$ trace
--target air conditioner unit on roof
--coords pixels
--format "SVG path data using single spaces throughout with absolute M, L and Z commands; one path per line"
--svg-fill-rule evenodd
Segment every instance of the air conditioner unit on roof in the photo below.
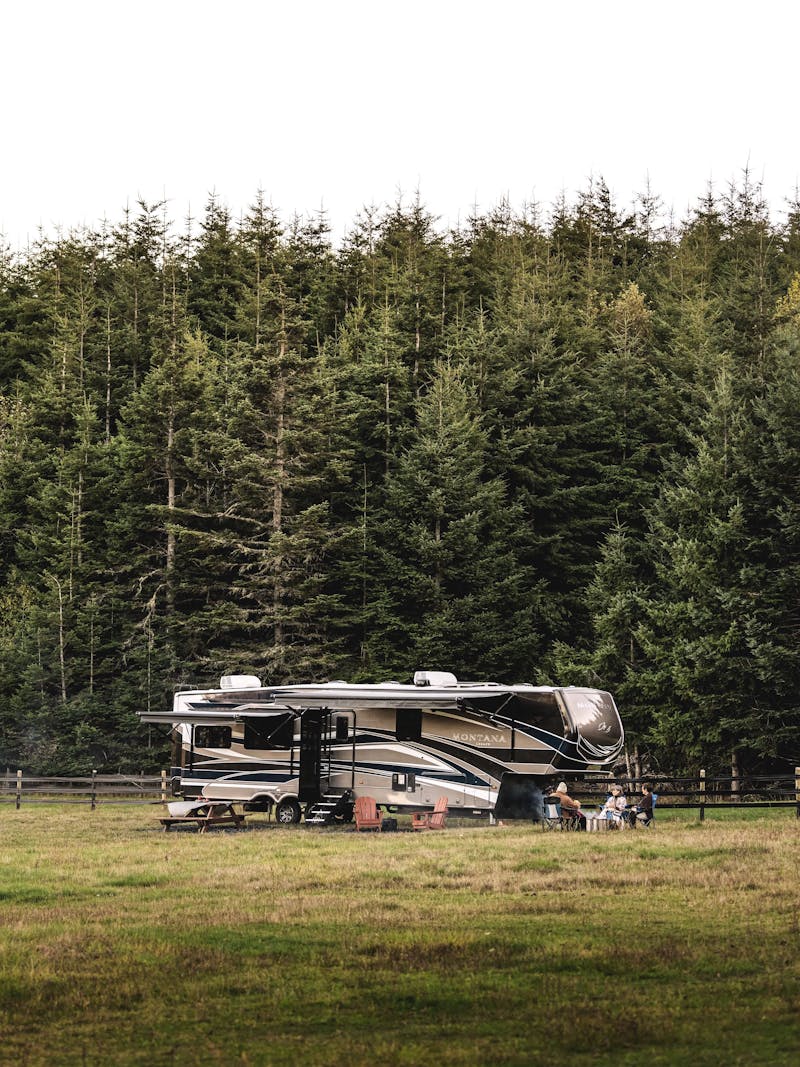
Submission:
M 231 690 L 261 688 L 261 682 L 258 677 L 249 675 L 227 675 L 220 678 L 220 688 L 223 690 Z
M 449 672 L 425 671 L 417 671 L 414 675 L 414 684 L 417 686 L 442 687 L 456 686 L 458 684 L 456 676 Z

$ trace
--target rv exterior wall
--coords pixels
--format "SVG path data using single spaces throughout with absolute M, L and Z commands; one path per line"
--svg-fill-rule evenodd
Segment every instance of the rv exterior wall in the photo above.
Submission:
M 538 784 L 552 774 L 567 775 L 606 765 L 617 755 L 623 739 L 622 727 L 612 696 L 593 690 L 493 683 L 461 683 L 449 672 L 419 671 L 412 685 L 399 683 L 351 684 L 341 681 L 264 688 L 254 675 L 226 675 L 219 689 L 176 693 L 172 713 L 143 712 L 144 721 L 172 722 L 183 737 L 183 769 L 181 787 L 186 796 L 198 793 L 219 799 L 276 804 L 299 797 L 298 771 L 309 763 L 300 730 L 307 716 L 319 716 L 323 751 L 317 772 L 322 791 L 354 790 L 355 795 L 371 795 L 379 804 L 412 811 L 445 797 L 453 808 L 492 812 L 502 786 L 509 807 L 535 809 Z

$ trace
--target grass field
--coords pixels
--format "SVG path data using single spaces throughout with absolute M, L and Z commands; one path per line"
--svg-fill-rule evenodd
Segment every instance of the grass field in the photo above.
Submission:
M 11 1065 L 80 1064 L 421 1065 L 663 1065 L 793 1065 L 800 1063 L 800 825 L 791 810 L 713 815 L 700 825 L 692 813 L 662 814 L 657 829 L 607 834 L 546 834 L 529 824 L 453 826 L 443 833 L 372 835 L 268 826 L 260 821 L 244 832 L 160 832 L 157 806 L 64 807 L 0 807 L 0 1062 Z

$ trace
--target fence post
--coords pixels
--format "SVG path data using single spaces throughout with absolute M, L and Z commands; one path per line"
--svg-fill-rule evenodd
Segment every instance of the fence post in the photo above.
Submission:
M 795 788 L 796 810 L 796 815 L 797 819 L 800 819 L 800 767 L 795 767 Z
M 16 800 L 16 810 L 20 809 L 22 797 L 22 787 L 23 771 L 19 768 L 17 771 Z
M 700 779 L 699 785 L 700 797 L 700 813 L 699 817 L 700 821 L 704 821 L 705 815 L 706 784 L 705 777 L 706 773 L 704 768 L 699 771 Z
M 95 810 L 96 806 L 96 776 L 97 772 L 94 768 L 92 771 L 92 778 L 91 797 L 90 810 Z
M 161 803 L 165 805 L 167 801 L 166 786 L 166 770 L 162 767 L 161 774 Z

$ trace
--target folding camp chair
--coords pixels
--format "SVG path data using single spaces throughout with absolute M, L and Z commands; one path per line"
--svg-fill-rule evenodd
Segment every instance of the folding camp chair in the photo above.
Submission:
M 561 810 L 562 827 L 566 830 L 579 831 L 584 828 L 584 817 L 579 809 L 572 807 L 568 808 L 562 805 Z
M 634 825 L 649 828 L 653 826 L 655 822 L 655 811 L 658 798 L 658 794 L 652 793 L 652 810 L 649 816 L 646 812 L 637 812 Z
M 547 796 L 543 798 L 543 811 L 542 826 L 545 831 L 548 831 L 563 828 L 563 824 L 562 809 L 560 801 L 554 797 Z

